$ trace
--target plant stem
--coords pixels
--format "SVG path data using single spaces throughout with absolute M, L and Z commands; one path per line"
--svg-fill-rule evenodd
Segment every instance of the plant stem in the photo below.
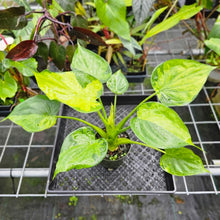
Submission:
M 105 138 L 106 136 L 106 132 L 105 132 L 100 128 L 82 119 L 77 118 L 68 116 L 55 116 L 58 118 L 69 119 L 78 121 L 83 123 L 89 126 L 95 130 L 100 136 Z
M 129 128 L 130 130 L 130 126 L 128 126 L 118 131 L 118 134 L 122 133 L 128 130 Z
M 108 126 L 106 125 L 108 125 L 106 120 L 103 116 L 99 110 L 98 112 L 97 112 L 100 118 L 106 127 Z
M 132 110 L 122 121 L 118 123 L 118 126 L 117 124 L 118 129 L 121 129 L 128 120 L 136 111 L 141 105 L 150 99 L 157 94 L 155 93 L 157 92 L 154 93 L 146 98 Z
M 114 122 L 115 120 L 116 111 L 117 99 L 117 94 L 115 94 L 114 101 L 114 108 L 113 112 Z
M 166 20 L 176 5 L 178 1 L 179 0 L 175 0 L 175 1 L 172 5 L 172 6 L 169 10 L 165 17 L 164 17 L 163 21 Z
M 107 115 L 103 104 L 101 98 L 99 98 L 99 102 L 101 103 L 102 107 L 102 111 L 105 119 L 107 120 Z
M 155 147 L 150 146 L 144 143 L 130 140 L 131 139 L 123 138 L 119 138 L 118 141 L 118 145 L 125 144 L 136 144 L 151 148 L 158 151 L 163 153 L 163 154 L 167 153 L 165 151 Z
M 189 32 L 190 30 L 191 34 L 193 34 L 196 38 L 202 42 L 204 41 L 200 38 L 200 36 L 187 24 L 184 20 L 180 21 L 183 23 L 188 30 Z

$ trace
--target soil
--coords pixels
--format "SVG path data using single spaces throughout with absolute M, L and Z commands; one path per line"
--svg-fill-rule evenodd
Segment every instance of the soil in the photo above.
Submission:
M 109 151 L 109 149 L 106 155 L 105 159 L 112 160 L 116 160 L 121 158 L 127 155 L 128 152 L 130 148 L 130 144 L 121 144 L 123 145 L 119 145 L 117 149 L 114 151 Z M 118 136 L 121 138 L 129 138 L 128 134 L 127 133 L 123 133 Z
M 121 144 L 123 145 L 119 145 L 117 149 L 114 151 L 112 151 L 108 150 L 107 155 L 106 153 L 105 159 L 110 160 L 117 160 L 127 155 L 128 152 L 130 148 L 130 144 Z M 125 132 L 120 134 L 119 133 L 118 137 L 123 138 L 128 138 L 129 140 L 129 135 Z M 99 138 L 101 137 L 97 134 L 96 137 Z

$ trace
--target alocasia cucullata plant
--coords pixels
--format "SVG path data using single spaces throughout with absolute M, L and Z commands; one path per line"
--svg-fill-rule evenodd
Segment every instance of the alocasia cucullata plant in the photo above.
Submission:
M 96 54 L 78 45 L 71 64 L 71 71 L 65 72 L 50 72 L 48 69 L 34 75 L 40 88 L 46 95 L 39 95 L 29 99 L 16 106 L 10 115 L 3 120 L 8 119 L 21 126 L 28 132 L 38 132 L 52 127 L 56 122 L 58 118 L 66 118 L 83 122 L 86 126 L 78 129 L 69 134 L 64 141 L 60 153 L 55 172 L 54 177 L 59 173 L 74 169 L 88 168 L 99 164 L 105 156 L 108 150 L 113 151 L 121 144 L 138 144 L 155 149 L 163 153 L 160 162 L 161 167 L 167 172 L 179 176 L 192 175 L 207 172 L 199 156 L 195 155 L 191 149 L 185 147 L 189 145 L 197 147 L 192 142 L 190 134 L 187 128 L 176 112 L 168 107 L 185 105 L 193 101 L 201 89 L 213 67 L 191 60 L 179 59 L 169 60 L 157 66 L 152 73 L 151 82 L 155 92 L 140 103 L 124 118 L 120 122 L 115 121 L 115 114 L 117 114 L 117 95 L 125 93 L 128 87 L 128 83 L 123 74 L 119 71 L 113 74 L 107 62 L 102 58 Z M 65 104 L 80 112 L 87 114 L 91 112 L 97 112 L 103 123 L 99 127 L 79 118 L 57 115 L 60 102 Z M 111 112 L 107 115 L 102 103 L 101 98 L 104 82 L 115 95 L 114 103 L 112 103 Z M 130 128 L 141 141 L 135 141 L 125 138 L 118 137 L 118 135 Z M 161 102 L 146 102 L 156 95 Z M 130 120 L 130 125 L 125 127 L 125 123 L 136 113 L 138 114 Z M 96 133 L 101 137 L 96 140 Z

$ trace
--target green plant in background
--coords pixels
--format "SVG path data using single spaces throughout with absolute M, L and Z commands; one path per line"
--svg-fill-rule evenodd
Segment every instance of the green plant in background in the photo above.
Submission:
M 206 58 L 206 63 L 217 67 L 220 68 L 220 15 L 219 15 L 214 24 L 214 25 L 211 30 L 208 36 L 208 39 L 204 41 L 205 46 L 207 47 L 205 52 Z
M 151 77 L 151 82 L 155 92 L 140 103 L 124 118 L 119 121 L 115 121 L 115 116 L 117 113 L 117 95 L 122 94 L 128 89 L 128 83 L 123 74 L 119 71 L 113 74 L 108 64 L 103 58 L 79 45 L 74 54 L 71 66 L 72 71 L 64 72 L 52 72 L 46 69 L 40 73 L 35 73 L 36 80 L 40 88 L 46 95 L 39 95 L 29 99 L 16 106 L 10 115 L 3 120 L 8 119 L 21 126 L 28 132 L 38 132 L 49 128 L 55 124 L 58 118 L 72 119 L 84 123 L 87 127 L 82 127 L 70 133 L 64 140 L 56 167 L 54 178 L 58 173 L 67 171 L 71 169 L 79 169 L 91 167 L 100 163 L 105 156 L 108 150 L 114 151 L 122 144 L 138 144 L 143 146 L 152 148 L 163 153 L 160 162 L 161 167 L 167 172 L 178 176 L 191 175 L 202 173 L 207 171 L 203 166 L 201 159 L 185 146 L 190 145 L 199 148 L 192 143 L 188 129 L 175 111 L 168 107 L 185 105 L 193 101 L 201 89 L 213 67 L 190 60 L 179 59 L 169 60 L 157 66 L 154 70 Z M 97 126 L 79 118 L 66 116 L 61 116 L 57 115 L 59 108 L 59 101 L 80 112 L 87 114 L 91 112 L 96 112 L 101 119 L 104 124 Z M 103 82 L 115 95 L 114 103 L 112 103 L 110 113 L 108 117 L 101 101 L 101 96 L 103 92 Z M 140 141 L 134 141 L 127 138 L 121 138 L 117 135 L 129 129 L 133 131 Z M 147 102 L 155 95 L 159 98 L 160 102 Z M 101 137 L 96 140 L 96 133 Z M 136 112 L 137 114 L 134 118 L 130 119 Z M 131 119 L 128 126 L 125 124 Z
M 1 41 L 4 41 L 6 46 L 4 51 L 0 51 L 0 100 L 1 104 L 12 104 L 15 102 L 19 102 L 29 97 L 37 94 L 35 90 L 34 92 L 31 88 L 28 87 L 29 83 L 29 78 L 34 75 L 35 72 L 39 72 L 37 70 L 37 63 L 35 59 L 33 58 L 23 59 L 23 57 L 22 56 L 16 57 L 11 57 L 11 53 L 8 52 L 8 47 L 7 38 L 0 34 L 0 36 L 3 40 Z
M 220 18 L 219 14 L 215 20 L 214 25 L 210 28 L 207 23 L 211 15 L 212 16 L 215 12 L 219 13 L 220 9 L 220 5 L 216 0 L 216 5 L 214 6 L 212 0 L 208 0 L 206 1 L 198 1 L 198 4 L 202 6 L 203 10 L 197 13 L 194 18 L 195 22 L 195 26 L 193 26 L 193 24 L 190 25 L 184 22 L 185 25 L 188 31 L 190 32 L 198 39 L 198 43 L 199 47 L 204 49 L 204 54 L 201 54 L 198 58 L 206 63 L 210 65 L 215 66 L 218 68 L 220 67 L 220 49 L 219 45 L 220 41 Z M 207 14 L 207 10 L 212 10 L 208 13 Z M 196 55 L 195 58 L 197 58 Z

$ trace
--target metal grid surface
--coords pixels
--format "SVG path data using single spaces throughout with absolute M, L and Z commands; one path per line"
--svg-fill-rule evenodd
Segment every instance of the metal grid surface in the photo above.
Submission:
M 64 196 L 70 196 L 73 194 L 49 194 L 47 190 L 49 183 L 49 171 L 51 156 L 54 148 L 56 133 L 58 125 L 46 131 L 38 133 L 26 133 L 23 129 L 7 120 L 7 121 L 0 123 L 0 197 L 24 197 L 28 196 L 35 197 Z M 220 95 L 220 85 L 207 83 L 200 93 L 199 97 L 190 105 L 174 108 L 183 120 L 189 129 L 194 143 L 204 149 L 205 153 L 194 150 L 194 152 L 200 155 L 206 167 L 210 170 L 209 174 L 187 177 L 175 177 L 176 194 L 220 194 L 220 164 L 218 164 L 220 160 L 220 114 L 220 105 L 219 101 L 215 102 L 216 97 Z M 156 65 L 166 60 L 176 58 L 193 58 L 193 54 L 201 53 L 197 48 L 196 42 L 190 34 L 181 35 L 185 28 L 180 24 L 178 28 L 172 29 L 168 32 L 163 33 L 155 39 L 155 43 L 151 49 L 148 59 L 148 72 L 151 72 Z M 127 94 L 132 95 L 132 94 L 139 95 L 149 94 L 152 90 L 149 82 L 151 78 L 147 77 L 143 83 L 135 84 L 130 84 Z M 105 95 L 110 95 L 106 90 Z

